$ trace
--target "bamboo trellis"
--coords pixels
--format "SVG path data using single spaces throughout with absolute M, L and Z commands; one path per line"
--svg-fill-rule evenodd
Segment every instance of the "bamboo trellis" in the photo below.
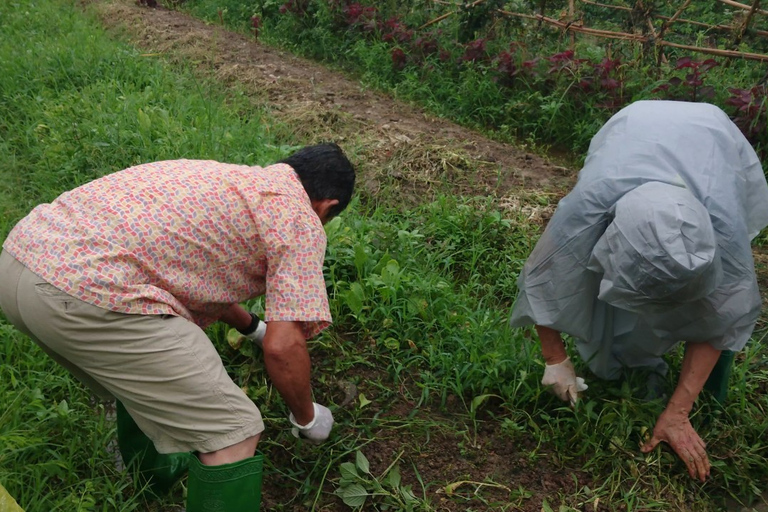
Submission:
M 596 29 L 584 26 L 582 21 L 577 19 L 575 2 L 633 13 L 634 8 L 623 6 L 606 4 L 595 0 L 569 0 L 567 15 L 563 14 L 558 20 L 543 13 L 536 14 L 513 12 L 502 9 L 496 10 L 500 15 L 534 20 L 557 28 L 569 35 L 571 46 L 575 45 L 575 35 L 579 33 L 601 38 L 632 41 L 659 49 L 659 62 L 665 60 L 663 48 L 675 48 L 710 55 L 768 62 L 768 55 L 764 54 L 675 43 L 664 39 L 670 32 L 674 24 L 687 24 L 715 31 L 733 33 L 733 47 L 739 46 L 756 15 L 768 15 L 768 11 L 760 8 L 760 0 L 752 0 L 752 4 L 745 4 L 732 0 L 716 0 L 722 3 L 741 10 L 748 11 L 738 26 L 721 25 L 713 25 L 681 17 L 693 0 L 685 0 L 671 17 L 656 15 L 646 17 L 649 33 L 645 34 Z M 425 28 L 441 21 L 458 12 L 458 10 L 452 10 L 424 24 L 419 28 Z M 750 32 L 762 37 L 768 37 L 768 31 L 753 30 Z M 657 32 L 653 20 L 661 20 L 662 24 Z M 438 3 L 457 6 L 457 4 L 438 0 L 433 0 Z M 476 0 L 469 6 L 476 6 L 486 0 Z

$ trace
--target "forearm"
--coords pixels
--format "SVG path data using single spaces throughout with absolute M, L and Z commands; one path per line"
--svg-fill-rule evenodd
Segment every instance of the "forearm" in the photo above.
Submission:
M 300 322 L 269 322 L 263 343 L 265 367 L 273 384 L 283 398 L 298 423 L 304 425 L 312 421 L 314 417 L 310 379 L 310 373 L 311 363 Z
M 223 322 L 236 329 L 242 331 L 248 327 L 252 320 L 250 313 L 238 304 L 233 304 L 223 313 L 219 319 L 219 321 Z
M 560 332 L 550 328 L 537 325 L 536 330 L 540 340 L 541 345 L 542 355 L 546 362 L 551 365 L 561 363 L 567 358 L 567 354 Z
M 687 342 L 681 371 L 676 388 L 667 406 L 667 411 L 686 415 L 690 413 L 694 403 L 711 373 L 722 352 L 707 343 L 697 343 Z

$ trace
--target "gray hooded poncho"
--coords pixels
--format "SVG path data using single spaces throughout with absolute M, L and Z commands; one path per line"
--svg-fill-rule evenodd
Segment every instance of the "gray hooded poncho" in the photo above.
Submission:
M 768 186 L 755 151 L 726 114 L 714 105 L 663 101 L 638 101 L 613 116 L 592 139 L 587 157 L 575 188 L 561 202 L 518 279 L 519 293 L 510 321 L 513 327 L 537 324 L 575 336 L 580 354 L 599 378 L 617 378 L 623 367 L 649 367 L 663 373 L 667 367 L 660 357 L 680 341 L 707 342 L 717 349 L 741 350 L 750 337 L 761 306 L 749 242 L 768 224 Z

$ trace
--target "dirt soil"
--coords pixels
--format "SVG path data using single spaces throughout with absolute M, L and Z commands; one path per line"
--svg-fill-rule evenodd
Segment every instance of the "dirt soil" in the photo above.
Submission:
M 195 19 L 173 10 L 140 6 L 133 0 L 80 0 L 96 9 L 106 27 L 121 33 L 150 56 L 160 56 L 172 61 L 195 62 L 201 72 L 227 83 L 243 88 L 257 105 L 269 104 L 270 113 L 285 125 L 283 137 L 298 144 L 334 140 L 347 150 L 360 170 L 361 184 L 371 198 L 385 186 L 402 192 L 403 201 L 422 201 L 437 192 L 492 196 L 504 207 L 546 222 L 554 207 L 553 197 L 541 202 L 542 195 L 559 197 L 575 182 L 576 171 L 550 157 L 541 156 L 518 146 L 501 143 L 377 92 L 365 89 L 358 81 L 318 64 L 263 45 L 250 38 Z M 439 510 L 514 510 L 539 512 L 543 499 L 559 504 L 559 496 L 575 495 L 582 486 L 599 486 L 577 469 L 559 467 L 554 456 L 530 458 L 529 447 L 511 444 L 496 422 L 481 423 L 475 436 L 459 430 L 417 433 L 409 429 L 394 429 L 372 432 L 373 440 L 366 448 L 374 473 L 383 471 L 402 451 L 403 478 L 420 494 L 421 487 L 412 468 L 417 468 L 422 481 L 429 484 L 429 501 Z M 378 412 L 380 421 L 409 417 L 429 421 L 437 420 L 437 413 L 419 409 L 405 401 L 388 404 L 387 409 Z M 287 489 L 298 484 L 285 477 L 270 475 L 264 487 L 264 505 L 267 510 L 285 503 Z M 297 455 L 277 447 L 269 454 L 275 466 L 297 464 Z M 324 494 L 321 510 L 346 510 L 337 498 Z M 282 505 L 280 510 L 307 510 L 307 504 Z M 452 497 L 444 486 L 462 481 L 472 481 L 457 486 Z M 362 385 L 360 391 L 373 398 L 376 387 Z M 508 500 L 517 488 L 525 489 L 514 504 Z M 590 504 L 589 510 L 608 510 L 602 505 Z M 334 487 L 326 480 L 324 491 L 331 493 Z

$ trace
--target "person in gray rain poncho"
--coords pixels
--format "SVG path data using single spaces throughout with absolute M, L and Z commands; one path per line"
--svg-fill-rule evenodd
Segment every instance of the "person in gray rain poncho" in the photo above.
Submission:
M 520 291 L 510 320 L 513 328 L 535 324 L 546 365 L 542 383 L 562 399 L 574 403 L 587 386 L 575 373 L 562 341 L 561 331 L 575 337 L 578 352 L 598 378 L 617 379 L 625 368 L 646 368 L 663 376 L 668 369 L 661 356 L 685 341 L 685 354 L 677 385 L 642 452 L 648 452 L 664 440 L 687 465 L 690 475 L 704 481 L 711 471 L 704 443 L 691 425 L 688 414 L 723 350 L 740 351 L 750 337 L 761 307 L 750 242 L 768 222 L 768 187 L 755 151 L 723 111 L 713 105 L 662 101 L 640 101 L 625 108 L 612 117 L 593 138 L 576 186 L 562 201 L 526 263 L 517 283 Z

